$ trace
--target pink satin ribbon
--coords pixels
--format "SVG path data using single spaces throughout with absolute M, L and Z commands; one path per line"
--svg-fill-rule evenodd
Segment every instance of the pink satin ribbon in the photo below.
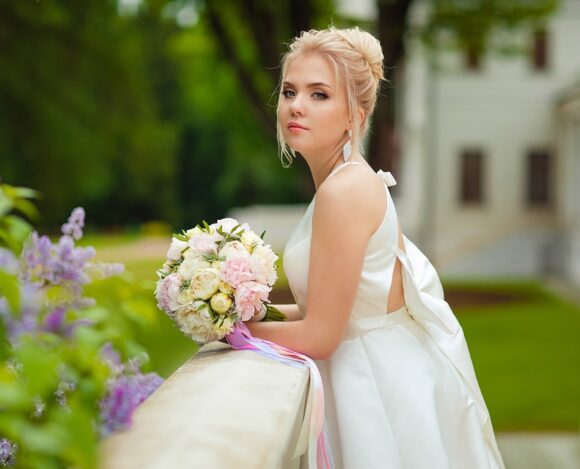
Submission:
M 325 431 L 323 431 L 324 421 L 324 397 L 322 380 L 318 368 L 312 359 L 304 355 L 270 341 L 253 337 L 244 322 L 238 322 L 231 333 L 224 337 L 235 350 L 251 350 L 279 362 L 293 366 L 308 367 L 310 374 L 309 395 L 311 399 L 307 402 L 305 419 L 309 418 L 308 409 L 310 409 L 310 420 L 308 454 L 309 468 L 332 469 L 334 466 L 330 452 Z M 297 448 L 292 458 L 299 456 Z M 298 441 L 302 441 L 299 436 Z

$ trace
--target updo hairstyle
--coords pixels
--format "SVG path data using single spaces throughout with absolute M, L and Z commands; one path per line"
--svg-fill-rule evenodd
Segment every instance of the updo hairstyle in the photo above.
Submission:
M 300 36 L 295 38 L 289 46 L 289 50 L 283 55 L 281 63 L 280 90 L 290 61 L 301 54 L 314 53 L 322 54 L 333 66 L 337 85 L 343 89 L 346 97 L 347 111 L 352 121 L 352 148 L 357 150 L 368 129 L 371 116 L 374 110 L 381 80 L 384 80 L 383 63 L 383 54 L 380 43 L 376 38 L 369 33 L 358 28 L 339 29 L 331 25 L 328 29 L 303 31 Z M 294 153 L 287 145 L 283 136 L 279 120 L 277 118 L 277 137 L 282 165 L 287 168 L 291 165 Z M 361 123 L 358 111 L 359 106 L 363 109 L 365 116 Z

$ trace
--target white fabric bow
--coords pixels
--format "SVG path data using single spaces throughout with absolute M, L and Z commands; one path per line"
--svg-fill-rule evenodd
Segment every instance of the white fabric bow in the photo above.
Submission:
M 377 173 L 384 181 L 388 187 L 398 184 L 397 183 L 395 179 L 392 175 L 391 172 L 385 172 L 379 169 Z

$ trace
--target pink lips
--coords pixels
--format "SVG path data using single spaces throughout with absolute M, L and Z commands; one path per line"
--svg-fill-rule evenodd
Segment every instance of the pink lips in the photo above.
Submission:
M 289 122 L 287 127 L 290 131 L 297 132 L 307 130 L 304 126 L 301 125 L 296 122 Z

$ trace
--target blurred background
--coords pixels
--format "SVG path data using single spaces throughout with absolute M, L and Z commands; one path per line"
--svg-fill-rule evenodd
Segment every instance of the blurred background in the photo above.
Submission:
M 433 261 L 443 281 L 446 297 L 463 326 L 496 431 L 509 435 L 524 432 L 575 434 L 580 422 L 580 0 L 282 0 L 278 1 L 252 0 L 0 0 L 0 178 L 4 183 L 38 189 L 41 216 L 31 221 L 42 231 L 55 234 L 74 206 L 86 209 L 88 230 L 81 244 L 95 246 L 100 260 L 124 263 L 130 277 L 153 285 L 174 231 L 233 215 L 265 235 L 280 256 L 278 286 L 271 296 L 274 303 L 294 302 L 282 269 L 284 243 L 314 192 L 308 167 L 298 158 L 290 169 L 282 169 L 275 141 L 275 111 L 280 57 L 293 37 L 310 28 L 361 26 L 381 40 L 389 85 L 384 84 L 364 152 L 373 169 L 391 170 L 398 184 L 391 188 L 404 232 Z M 167 377 L 197 350 L 160 312 L 155 327 L 141 332 L 154 370 Z M 545 449 L 565 457 L 568 465 L 573 451 L 551 443 Z

